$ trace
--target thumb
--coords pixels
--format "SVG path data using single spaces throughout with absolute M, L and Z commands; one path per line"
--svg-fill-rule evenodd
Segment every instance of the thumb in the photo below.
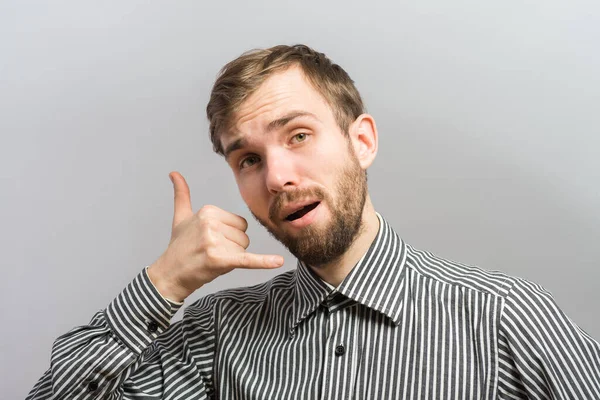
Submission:
M 179 223 L 193 215 L 190 192 L 188 185 L 184 177 L 180 173 L 175 171 L 170 173 L 169 176 L 173 184 L 174 192 L 174 211 L 172 229 L 174 229 Z

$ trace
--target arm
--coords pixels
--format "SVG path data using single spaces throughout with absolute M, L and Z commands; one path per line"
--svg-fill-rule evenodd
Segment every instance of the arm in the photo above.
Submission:
M 522 399 L 600 399 L 600 345 L 567 317 L 559 308 L 550 294 L 538 285 L 522 280 L 517 280 L 506 299 L 500 323 L 499 340 L 499 389 L 501 398 Z
M 181 305 L 164 299 L 153 286 L 144 269 L 105 310 L 96 314 L 89 325 L 74 329 L 56 340 L 52 349 L 51 366 L 30 392 L 27 399 L 120 399 L 125 392 L 159 399 L 170 389 L 164 384 L 186 371 L 186 386 L 195 388 L 194 399 L 206 399 L 210 386 L 208 378 L 213 364 L 200 367 L 180 357 L 187 345 L 181 332 L 182 322 L 169 326 L 170 320 Z M 212 311 L 206 308 L 202 327 L 206 330 L 198 337 L 213 338 Z M 211 361 L 214 348 L 210 343 L 202 348 L 205 353 L 202 358 Z M 151 374 L 156 374 L 163 379 L 149 381 L 142 379 Z M 176 364 L 176 371 L 168 372 Z
M 170 176 L 174 184 L 175 202 L 171 239 L 168 247 L 158 260 L 140 274 L 104 311 L 95 315 L 89 325 L 75 329 L 57 339 L 53 347 L 50 367 L 29 394 L 28 399 L 121 399 L 124 394 L 139 395 L 144 398 L 162 398 L 170 393 L 172 398 L 204 399 L 211 390 L 214 343 L 213 305 L 211 295 L 194 304 L 194 313 L 185 314 L 183 322 L 169 327 L 170 319 L 188 296 L 205 284 L 236 268 L 277 268 L 283 264 L 283 257 L 253 254 L 245 251 L 250 242 L 246 234 L 247 220 L 213 206 L 206 206 L 196 213 L 192 212 L 189 188 L 183 177 L 177 172 Z

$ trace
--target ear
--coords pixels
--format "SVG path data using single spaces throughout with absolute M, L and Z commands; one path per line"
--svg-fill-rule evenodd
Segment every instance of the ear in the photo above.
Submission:
M 374 118 L 368 114 L 362 114 L 349 126 L 349 135 L 356 156 L 362 168 L 366 170 L 372 163 L 376 157 L 378 146 L 378 134 Z

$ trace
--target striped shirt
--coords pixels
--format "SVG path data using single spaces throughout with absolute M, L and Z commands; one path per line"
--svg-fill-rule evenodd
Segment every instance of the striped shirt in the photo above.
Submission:
M 182 321 L 170 324 L 171 318 L 180 306 L 161 297 L 143 270 L 105 310 L 96 314 L 88 326 L 79 327 L 58 338 L 53 346 L 50 368 L 30 392 L 28 399 L 392 399 L 600 399 L 600 345 L 565 316 L 545 289 L 528 281 L 442 259 L 428 252 L 420 251 L 403 242 L 379 214 L 380 226 L 376 239 L 343 282 L 333 290 L 300 261 L 296 270 L 286 272 L 263 284 L 208 295 L 186 308 Z

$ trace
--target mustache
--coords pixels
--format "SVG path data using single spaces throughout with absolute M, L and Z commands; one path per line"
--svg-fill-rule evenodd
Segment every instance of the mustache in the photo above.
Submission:
M 269 217 L 272 221 L 277 220 L 280 215 L 282 208 L 289 203 L 299 201 L 306 198 L 313 198 L 323 202 L 327 197 L 326 193 L 321 188 L 315 187 L 316 188 L 298 189 L 283 191 L 278 193 L 269 209 Z

